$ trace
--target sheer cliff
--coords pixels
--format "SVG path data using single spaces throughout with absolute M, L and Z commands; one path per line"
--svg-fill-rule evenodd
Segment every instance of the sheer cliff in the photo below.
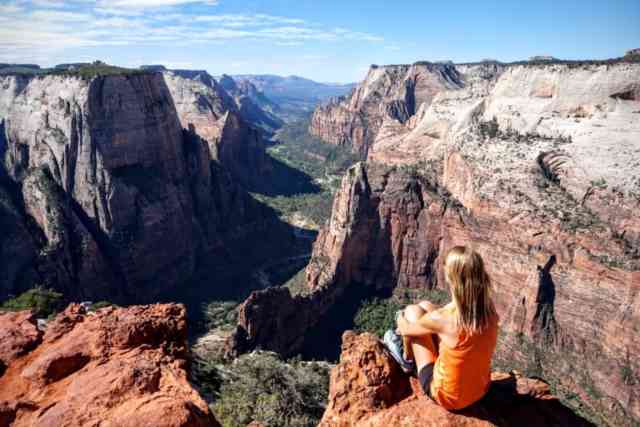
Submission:
M 173 70 L 163 73 L 166 82 L 175 104 L 182 127 L 194 131 L 207 142 L 211 156 L 226 168 L 235 180 L 247 188 L 255 189 L 261 187 L 271 171 L 271 164 L 265 152 L 265 147 L 261 128 L 275 129 L 280 124 L 271 122 L 267 113 L 245 96 L 228 91 L 229 83 L 218 82 L 204 71 Z
M 368 143 L 368 163 L 356 165 L 347 172 L 334 202 L 331 220 L 321 229 L 307 272 L 308 294 L 303 297 L 314 311 L 307 326 L 328 321 L 327 313 L 340 304 L 346 310 L 347 296 L 354 288 L 373 295 L 378 290 L 401 288 L 447 288 L 440 268 L 447 249 L 458 244 L 473 245 L 483 256 L 495 286 L 495 299 L 503 322 L 496 362 L 552 380 L 560 389 L 569 390 L 610 425 L 633 425 L 640 417 L 640 397 L 637 392 L 640 370 L 635 354 L 640 350 L 637 331 L 640 326 L 640 251 L 638 211 L 640 204 L 640 97 L 640 63 L 515 65 L 500 69 L 474 65 L 457 67 L 461 85 L 442 90 L 418 106 L 415 115 L 403 121 L 386 117 Z M 239 328 L 247 337 L 244 342 L 296 352 L 303 344 L 305 326 L 292 325 L 269 310 L 264 294 L 256 293 L 243 307 L 244 313 L 258 313 L 241 319 Z M 290 337 L 274 343 L 262 334 L 257 319 L 268 319 L 267 326 L 281 324 Z M 391 82 L 376 92 L 393 91 L 397 85 Z M 364 83 L 356 92 L 366 94 Z
M 220 84 L 234 99 L 241 114 L 250 122 L 267 132 L 272 133 L 283 125 L 284 122 L 277 115 L 281 113 L 278 104 L 268 98 L 253 85 L 250 81 L 244 80 L 237 81 L 228 75 L 224 75 L 219 79 Z
M 349 96 L 334 98 L 314 111 L 309 129 L 311 133 L 332 144 L 350 144 L 355 152 L 365 155 L 376 136 L 385 118 L 390 117 L 401 123 L 406 122 L 423 103 L 429 105 L 436 94 L 444 90 L 458 88 L 463 86 L 462 76 L 457 68 L 451 64 L 416 63 L 412 65 L 372 66 L 365 79 Z
M 0 172 L 0 220 L 3 226 L 0 247 L 3 259 L 0 273 L 2 294 L 16 293 L 37 283 L 53 286 L 71 297 L 119 300 L 149 299 L 189 279 L 206 258 L 214 254 L 227 263 L 236 255 L 234 249 L 278 222 L 274 214 L 254 201 L 238 183 L 242 165 L 255 166 L 250 159 L 254 149 L 260 159 L 261 147 L 241 132 L 240 139 L 235 138 L 236 128 L 243 128 L 239 120 L 230 119 L 232 105 L 222 97 L 195 94 L 206 85 L 187 79 L 168 87 L 162 73 L 135 73 L 84 78 L 72 75 L 22 76 L 1 76 L 0 81 L 0 152 L 3 162 Z M 222 144 L 213 137 L 217 125 L 221 125 L 220 134 L 231 133 L 231 138 L 219 137 L 228 148 L 217 149 Z M 205 267 L 216 268 L 208 260 Z

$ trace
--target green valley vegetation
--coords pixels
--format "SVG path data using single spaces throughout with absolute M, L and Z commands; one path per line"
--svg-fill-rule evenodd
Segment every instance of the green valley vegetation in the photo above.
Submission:
M 16 297 L 7 300 L 0 305 L 0 312 L 29 310 L 33 311 L 35 316 L 39 318 L 45 318 L 53 316 L 63 309 L 63 294 L 41 286 L 37 286 L 25 292 Z
M 269 426 L 278 427 L 298 426 L 303 427 L 317 425 L 324 411 L 328 396 L 330 364 L 325 362 L 303 361 L 298 358 L 285 360 L 275 353 L 258 351 L 243 355 L 233 361 L 225 360 L 220 351 L 208 352 L 194 348 L 195 360 L 192 372 L 194 382 L 210 406 L 218 421 L 225 427 L 243 427 L 253 421 L 257 421 Z M 231 302 L 214 301 L 203 306 L 207 326 L 212 333 L 223 335 L 234 330 L 237 318 L 237 305 Z
M 212 397 L 210 406 L 218 421 L 225 427 L 243 427 L 253 421 L 257 421 L 269 426 L 278 427 L 298 426 L 303 427 L 317 425 L 324 411 L 328 396 L 330 364 L 323 362 L 308 362 L 297 359 L 286 361 L 280 358 L 277 354 L 268 352 L 253 352 L 242 356 L 228 364 L 217 364 L 212 361 L 198 361 L 196 368 L 196 377 L 205 396 Z
M 334 194 L 339 186 L 344 172 L 359 159 L 348 148 L 325 143 L 308 133 L 309 117 L 285 125 L 276 135 L 276 143 L 268 148 L 268 152 L 276 161 L 287 166 L 275 170 L 274 187 L 287 189 L 274 195 L 254 194 L 256 198 L 277 210 L 283 219 L 293 223 L 298 222 L 307 223 L 310 228 L 319 228 L 330 216 Z M 308 183 L 299 183 L 301 175 L 312 182 Z

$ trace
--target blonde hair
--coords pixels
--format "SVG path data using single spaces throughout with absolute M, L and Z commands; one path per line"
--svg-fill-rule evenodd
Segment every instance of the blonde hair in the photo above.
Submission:
M 456 246 L 449 251 L 446 258 L 444 270 L 446 279 L 450 286 L 453 301 L 457 310 L 455 317 L 458 328 L 469 334 L 478 333 L 485 329 L 496 316 L 495 308 L 491 297 L 492 291 L 491 280 L 484 267 L 484 263 L 480 255 L 472 249 L 461 246 Z

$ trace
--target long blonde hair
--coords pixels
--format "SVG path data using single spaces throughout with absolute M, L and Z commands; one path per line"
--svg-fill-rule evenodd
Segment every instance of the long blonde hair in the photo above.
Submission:
M 450 286 L 453 301 L 457 309 L 455 317 L 458 328 L 462 329 L 465 333 L 472 334 L 478 333 L 485 329 L 496 316 L 496 312 L 492 299 L 492 291 L 491 280 L 484 267 L 484 263 L 480 255 L 472 249 L 461 246 L 456 246 L 449 251 L 446 258 L 444 271 L 446 279 Z

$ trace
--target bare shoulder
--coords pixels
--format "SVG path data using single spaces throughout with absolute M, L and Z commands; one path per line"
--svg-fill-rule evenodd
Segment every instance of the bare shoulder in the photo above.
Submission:
M 425 315 L 428 319 L 429 323 L 433 325 L 434 329 L 437 329 L 439 332 L 442 331 L 448 330 L 451 324 L 453 319 L 450 308 L 448 306 L 444 306 L 437 309 Z
M 453 310 L 455 307 L 452 302 L 428 314 L 434 323 L 438 324 L 439 329 L 442 333 L 453 332 L 456 330 L 456 326 Z

